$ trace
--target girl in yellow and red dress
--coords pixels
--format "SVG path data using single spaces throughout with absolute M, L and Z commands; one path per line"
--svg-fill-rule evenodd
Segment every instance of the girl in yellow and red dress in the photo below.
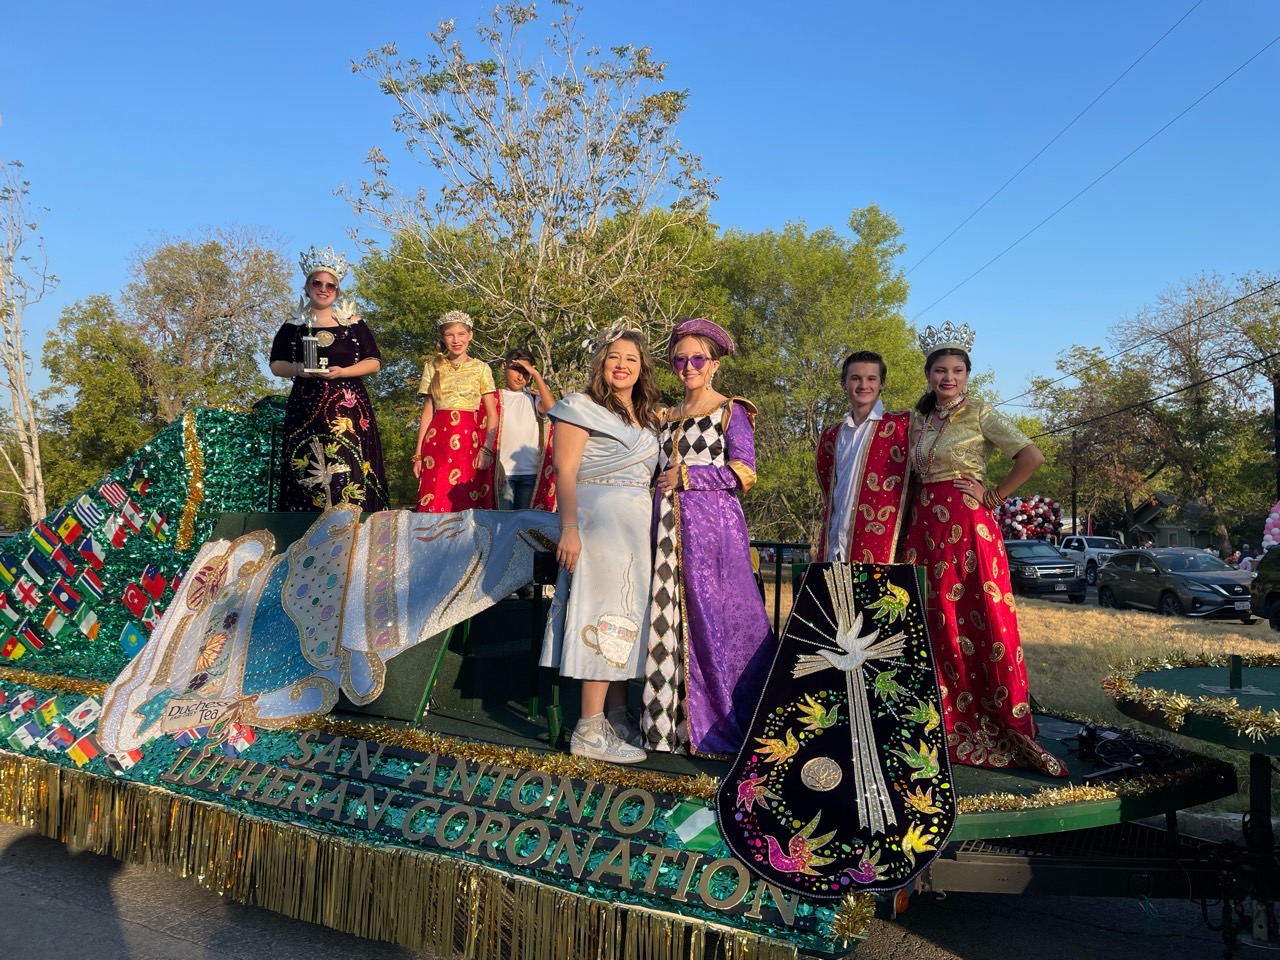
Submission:
M 495 382 L 489 365 L 467 355 L 475 324 L 468 314 L 456 310 L 447 312 L 438 323 L 440 353 L 425 365 L 419 392 L 424 398 L 423 414 L 419 427 L 413 473 L 419 478 L 418 512 L 446 513 L 472 509 L 493 509 L 495 504 L 494 469 L 496 430 Z
M 917 404 L 910 426 L 911 468 L 922 482 L 911 503 L 905 562 L 926 567 L 930 634 L 938 666 L 950 756 L 955 762 L 984 767 L 1025 767 L 1056 777 L 1067 776 L 1066 764 L 1038 743 L 1008 566 L 999 524 L 992 513 L 1045 462 L 1043 454 L 1024 434 L 989 405 L 966 394 L 974 332 L 967 324 L 955 328 L 949 321 L 937 329 L 929 325 L 919 337 L 929 389 Z M 985 476 L 989 457 L 997 447 L 1014 461 L 1005 478 L 988 485 Z

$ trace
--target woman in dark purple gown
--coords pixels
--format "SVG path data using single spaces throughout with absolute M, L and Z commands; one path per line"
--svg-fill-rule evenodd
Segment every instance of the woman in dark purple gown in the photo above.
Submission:
M 339 301 L 339 284 L 347 269 L 345 257 L 329 248 L 318 251 L 314 246 L 299 259 L 306 278 L 304 296 L 294 314 L 275 335 L 270 355 L 270 370 L 277 376 L 291 378 L 293 383 L 287 403 L 284 427 L 283 474 L 279 509 L 286 511 L 318 511 L 332 505 L 351 505 L 368 512 L 386 509 L 388 498 L 380 439 L 372 406 L 362 378 L 380 370 L 380 353 L 372 334 L 349 300 Z M 318 368 L 309 373 L 305 368 L 305 341 L 308 332 L 316 338 Z
M 734 342 L 727 332 L 709 320 L 693 318 L 679 321 L 671 337 L 668 357 L 686 392 L 681 405 L 664 413 L 660 440 L 659 475 L 654 508 L 655 551 L 650 630 L 641 728 L 649 749 L 717 755 L 738 753 L 774 656 L 776 644 L 751 565 L 749 536 L 738 496 L 755 483 L 754 406 L 745 400 L 725 398 L 712 385 L 722 357 L 734 352 Z

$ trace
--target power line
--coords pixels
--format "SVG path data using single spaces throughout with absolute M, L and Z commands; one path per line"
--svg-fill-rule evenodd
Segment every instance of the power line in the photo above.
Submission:
M 1179 388 L 1105 413 L 1037 434 L 1029 439 L 1035 440 L 1042 437 L 1051 436 L 1071 430 L 1167 399 L 1213 381 L 1280 357 L 1280 351 L 1272 353 L 1243 363 L 1238 366 L 1212 375 Z
M 1198 1 L 1185 13 L 1120 74 L 1109 84 L 1065 126 L 1060 130 L 993 193 L 988 197 L 906 272 L 907 277 L 946 243 L 1010 185 L 1129 73 L 1192 13 L 1205 1 Z
M 1280 285 L 1280 279 L 1262 286 L 1239 297 L 1169 329 L 1142 339 L 1107 356 L 1079 367 L 1043 385 L 1040 389 L 1047 389 L 1074 377 L 1092 368 L 1108 362 L 1170 334 L 1206 319 L 1220 312 Z M 993 406 L 1011 405 L 1013 401 L 1028 396 L 1035 391 L 1029 389 L 1007 399 L 998 401 Z
M 1061 205 L 963 280 L 958 283 L 936 300 L 913 317 L 913 322 L 921 317 L 984 271 L 1058 215 L 1156 138 L 1280 40 L 1278 35 L 1203 94 Z

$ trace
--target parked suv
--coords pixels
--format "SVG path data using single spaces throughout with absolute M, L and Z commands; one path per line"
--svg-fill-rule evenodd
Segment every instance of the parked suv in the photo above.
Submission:
M 1117 551 L 1125 549 L 1123 544 L 1115 538 L 1096 536 L 1070 536 L 1063 539 L 1060 548 L 1064 555 L 1080 564 L 1083 569 L 1088 585 L 1094 585 L 1097 581 L 1097 570 L 1103 564 Z
M 1087 585 L 1081 567 L 1044 541 L 1032 540 L 1005 540 L 1004 544 L 1008 558 L 1012 589 L 1017 594 L 1032 596 L 1064 596 L 1075 604 L 1083 603 L 1086 598 Z
M 1280 630 L 1280 549 L 1271 549 L 1255 562 L 1253 569 L 1254 577 L 1251 587 L 1251 601 L 1252 611 L 1255 615 L 1267 618 L 1273 630 Z
M 1202 550 L 1166 548 L 1143 550 L 1124 550 L 1113 555 L 1098 571 L 1098 598 L 1100 606 L 1120 609 L 1131 606 L 1157 611 L 1165 615 L 1213 618 L 1237 618 L 1246 623 L 1252 623 L 1250 592 L 1251 574 L 1231 567 L 1218 558 Z

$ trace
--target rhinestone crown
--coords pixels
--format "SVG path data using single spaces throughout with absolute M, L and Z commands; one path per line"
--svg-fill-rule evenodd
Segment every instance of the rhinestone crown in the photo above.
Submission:
M 967 323 L 957 326 L 948 321 L 938 326 L 927 325 L 918 336 L 919 346 L 926 357 L 939 349 L 948 348 L 961 349 L 967 353 L 971 351 L 975 336 L 975 332 Z
M 336 252 L 331 246 L 319 249 L 313 245 L 309 250 L 302 253 L 299 258 L 299 263 L 304 275 L 308 278 L 317 272 L 322 271 L 329 272 L 341 283 L 347 271 L 348 267 L 345 254 Z

